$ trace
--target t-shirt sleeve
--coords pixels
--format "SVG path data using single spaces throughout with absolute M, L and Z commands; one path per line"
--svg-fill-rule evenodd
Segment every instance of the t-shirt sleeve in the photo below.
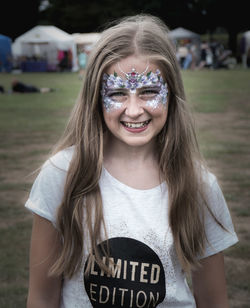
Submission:
M 67 167 L 64 161 L 66 159 L 62 156 L 62 152 L 54 156 L 46 161 L 42 167 L 40 172 L 34 182 L 31 189 L 28 199 L 25 204 L 25 207 L 34 213 L 47 219 L 52 222 L 55 227 L 56 225 L 57 211 L 62 201 L 67 173 Z
M 238 242 L 238 238 L 235 232 L 230 213 L 224 197 L 216 178 L 213 175 L 213 180 L 211 184 L 207 189 L 207 199 L 208 205 L 214 215 L 218 220 L 222 224 L 226 230 L 223 229 L 215 220 L 211 214 L 206 208 L 205 213 L 205 229 L 206 233 L 207 241 L 205 248 L 204 254 L 201 258 L 207 257 L 222 251 L 233 245 Z

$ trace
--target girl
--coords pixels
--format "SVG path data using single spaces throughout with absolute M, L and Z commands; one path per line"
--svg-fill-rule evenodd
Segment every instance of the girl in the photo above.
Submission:
M 147 15 L 138 15 L 121 19 L 103 32 L 89 59 L 81 96 L 73 111 L 65 133 L 51 158 L 46 161 L 32 188 L 26 207 L 34 213 L 30 258 L 30 278 L 28 300 L 28 307 L 85 307 L 199 307 L 228 308 L 222 250 L 237 242 L 229 211 L 214 175 L 208 172 L 200 156 L 187 106 L 180 72 L 174 49 L 168 36 L 168 29 L 162 21 L 155 17 Z M 185 273 L 192 273 L 192 293 L 186 281 Z

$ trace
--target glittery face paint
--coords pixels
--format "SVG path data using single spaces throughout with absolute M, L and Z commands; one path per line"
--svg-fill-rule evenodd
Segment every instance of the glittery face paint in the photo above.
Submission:
M 135 94 L 138 92 L 137 89 L 142 89 L 141 94 L 139 91 L 139 97 L 147 97 L 145 93 L 149 93 L 151 91 L 151 95 L 147 95 L 153 97 L 152 99 L 146 100 L 146 106 L 156 110 L 161 104 L 166 107 L 167 101 L 168 89 L 166 84 L 163 79 L 159 70 L 157 69 L 155 73 L 151 72 L 151 71 L 145 75 L 137 73 L 134 68 L 130 73 L 125 73 L 126 78 L 124 81 L 120 76 L 119 77 L 115 71 L 113 75 L 103 74 L 102 88 L 101 92 L 104 108 L 108 112 L 122 108 L 124 103 L 124 96 L 126 96 L 125 91 L 129 91 L 130 94 Z M 152 88 L 155 90 L 149 90 Z M 145 92 L 142 90 L 145 89 Z
M 158 93 L 155 98 L 146 102 L 146 106 L 151 107 L 149 108 L 155 109 L 159 107 L 160 107 L 161 103 L 165 108 L 167 104 L 167 97 L 168 93 L 167 84 L 165 83 L 161 83 L 159 91 L 159 95 Z

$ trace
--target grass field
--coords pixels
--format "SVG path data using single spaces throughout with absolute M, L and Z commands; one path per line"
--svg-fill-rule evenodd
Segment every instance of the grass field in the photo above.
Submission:
M 0 95 L 0 198 L 0 233 L 0 307 L 11 308 L 16 307 L 20 308 L 25 307 L 28 279 L 28 262 L 29 244 L 32 222 L 32 215 L 23 208 L 34 177 L 33 171 L 40 166 L 47 156 L 51 148 L 61 134 L 73 105 L 77 97 L 82 81 L 78 79 L 77 73 L 28 73 L 15 76 L 20 80 L 41 87 L 54 87 L 55 92 L 43 94 L 7 94 Z M 201 150 L 205 157 L 211 170 L 216 174 L 229 206 L 240 242 L 225 252 L 225 259 L 229 298 L 232 308 L 248 308 L 250 301 L 250 228 L 249 224 L 250 208 L 250 148 L 249 144 L 250 122 L 250 70 L 224 70 L 184 71 L 183 76 L 188 100 L 194 115 Z M 9 89 L 13 74 L 0 74 L 0 82 L 7 92 Z

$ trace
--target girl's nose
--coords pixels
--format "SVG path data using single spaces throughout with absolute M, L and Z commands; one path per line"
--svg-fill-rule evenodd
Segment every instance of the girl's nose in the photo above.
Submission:
M 130 94 L 130 96 L 127 102 L 127 104 L 125 112 L 126 115 L 131 118 L 136 118 L 143 114 L 144 113 L 144 109 L 142 107 L 140 103 L 140 101 L 136 94 Z

